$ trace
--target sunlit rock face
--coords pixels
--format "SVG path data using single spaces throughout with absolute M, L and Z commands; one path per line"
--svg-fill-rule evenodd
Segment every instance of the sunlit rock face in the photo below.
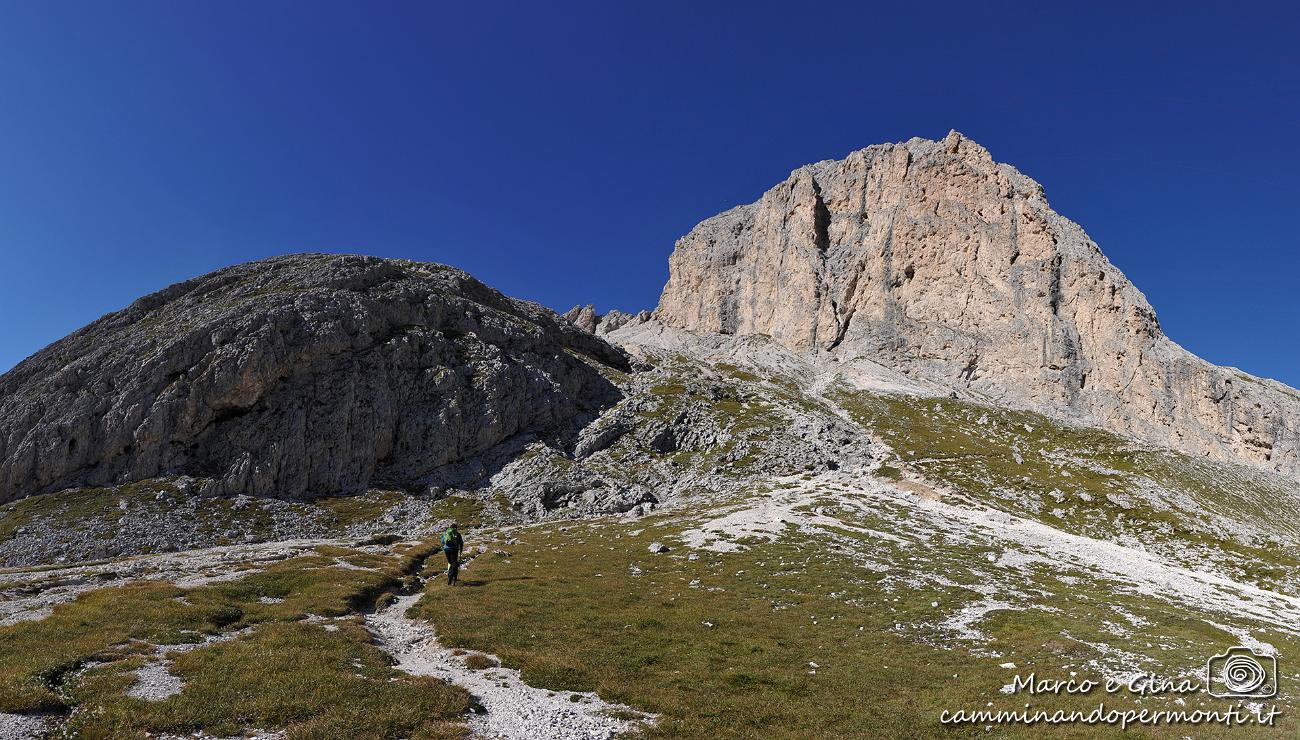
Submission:
M 627 368 L 624 354 L 535 304 L 509 299 L 462 272 L 445 266 L 368 257 L 308 254 L 237 265 L 169 287 L 97 321 L 34 355 L 0 378 L 0 502 L 74 486 L 109 485 L 174 474 L 199 478 L 201 494 L 293 497 L 354 492 L 376 484 L 418 489 L 433 469 L 467 458 L 518 434 L 557 434 L 617 400 L 620 393 L 598 370 L 601 365 Z
M 1291 476 L 1300 476 L 1300 391 L 1205 362 L 1165 338 L 1150 304 L 1077 225 L 1051 210 L 1040 185 L 1008 165 L 995 162 L 985 149 L 954 131 L 940 141 L 921 140 L 868 147 L 837 161 L 825 161 L 800 168 L 758 200 L 708 219 L 678 241 L 655 317 L 668 326 L 712 333 L 767 336 L 790 348 L 845 357 L 868 357 L 911 375 L 994 400 L 1092 424 L 1197 455 L 1247 462 Z

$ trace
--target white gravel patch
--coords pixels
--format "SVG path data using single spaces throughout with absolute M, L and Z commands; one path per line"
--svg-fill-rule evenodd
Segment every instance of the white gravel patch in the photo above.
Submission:
M 747 549 L 733 539 L 758 538 L 770 541 L 776 539 L 791 525 L 805 528 L 845 526 L 842 521 L 809 509 L 820 491 L 812 487 L 800 486 L 796 488 L 779 488 L 743 504 L 722 515 L 683 532 L 680 536 L 687 548 L 724 553 Z M 899 539 L 886 533 L 874 532 L 875 536 L 890 539 Z
M 53 612 L 52 606 L 41 605 L 37 606 L 27 606 L 20 602 L 14 602 L 4 606 L 0 606 L 0 626 L 6 626 L 26 621 L 38 621 L 50 616 Z
M 965 605 L 955 614 L 946 619 L 941 626 L 945 629 L 956 634 L 959 638 L 974 641 L 983 641 L 988 639 L 986 634 L 972 626 L 993 611 L 1006 610 L 1020 611 L 1020 607 L 1014 604 L 994 598 L 988 598 Z
M 356 565 L 341 557 L 336 557 L 334 560 L 334 566 L 347 570 L 366 571 L 371 571 L 375 569 Z
M 237 631 L 206 636 L 203 642 L 161 646 L 154 653 L 153 660 L 135 671 L 136 680 L 126 692 L 128 696 L 149 701 L 160 701 L 180 693 L 184 687 L 184 681 L 170 672 L 170 655 L 188 652 L 211 644 L 229 641 L 252 632 L 254 627 L 248 627 Z
M 1245 629 L 1229 625 L 1220 624 L 1212 621 L 1206 620 L 1211 625 L 1236 637 L 1239 645 L 1250 649 L 1259 654 L 1276 656 L 1280 653 L 1272 644 L 1258 639 Z
M 41 717 L 4 713 L 0 713 L 0 740 L 34 740 L 44 737 L 48 729 L 45 719 Z
M 418 594 L 399 597 L 392 605 L 366 618 L 368 626 L 381 648 L 393 656 L 399 669 L 414 675 L 435 676 L 466 689 L 487 712 L 471 717 L 470 728 L 476 737 L 527 740 L 535 738 L 562 740 L 605 739 L 636 729 L 641 723 L 619 720 L 608 714 L 615 709 L 640 715 L 647 722 L 653 722 L 656 717 L 625 706 L 606 703 L 593 693 L 554 692 L 529 686 L 522 681 L 518 671 L 500 667 L 479 671 L 469 670 L 461 658 L 439 645 L 432 626 L 406 618 L 406 611 L 420 598 Z
M 152 662 L 136 670 L 136 681 L 127 691 L 128 696 L 149 701 L 159 701 L 181 693 L 184 687 L 184 680 L 170 673 L 168 662 Z

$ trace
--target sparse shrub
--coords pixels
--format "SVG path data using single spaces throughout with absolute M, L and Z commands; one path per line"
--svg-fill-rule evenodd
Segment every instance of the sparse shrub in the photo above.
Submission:
M 471 653 L 465 657 L 464 661 L 467 668 L 474 670 L 483 670 L 496 667 L 498 663 L 495 659 L 480 653 Z
M 902 472 L 899 468 L 888 465 L 881 465 L 876 472 L 877 476 L 890 480 L 897 481 L 902 479 Z

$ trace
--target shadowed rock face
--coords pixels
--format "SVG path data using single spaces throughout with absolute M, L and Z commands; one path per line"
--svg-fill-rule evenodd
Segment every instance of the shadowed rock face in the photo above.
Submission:
M 872 146 L 839 161 L 826 161 L 801 168 L 758 200 L 703 222 L 677 243 L 655 318 L 670 326 L 711 333 L 768 336 L 790 348 L 842 356 L 866 356 L 909 374 L 1005 403 L 1093 424 L 1198 455 L 1249 462 L 1291 476 L 1300 476 L 1300 391 L 1202 361 L 1164 337 L 1150 304 L 1076 224 L 1052 212 L 1039 185 L 1007 165 L 996 163 L 984 148 L 954 132 L 940 142 L 914 139 L 904 144 Z
M 205 493 L 298 497 L 357 491 L 373 484 L 417 488 L 436 467 L 467 458 L 519 433 L 562 434 L 620 396 L 595 366 L 627 367 L 624 355 L 599 339 L 579 331 L 541 306 L 507 298 L 462 272 L 444 266 L 365 257 L 308 254 L 239 265 L 169 287 L 101 319 L 34 355 L 0 378 L 0 502 L 73 486 L 114 484 L 169 474 L 185 474 L 205 479 Z

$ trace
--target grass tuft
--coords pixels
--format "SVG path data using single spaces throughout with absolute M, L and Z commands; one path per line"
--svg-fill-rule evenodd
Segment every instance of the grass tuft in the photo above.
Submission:
M 465 657 L 464 661 L 467 668 L 474 670 L 484 670 L 498 666 L 499 664 L 496 660 L 486 655 L 479 653 L 471 653 Z

